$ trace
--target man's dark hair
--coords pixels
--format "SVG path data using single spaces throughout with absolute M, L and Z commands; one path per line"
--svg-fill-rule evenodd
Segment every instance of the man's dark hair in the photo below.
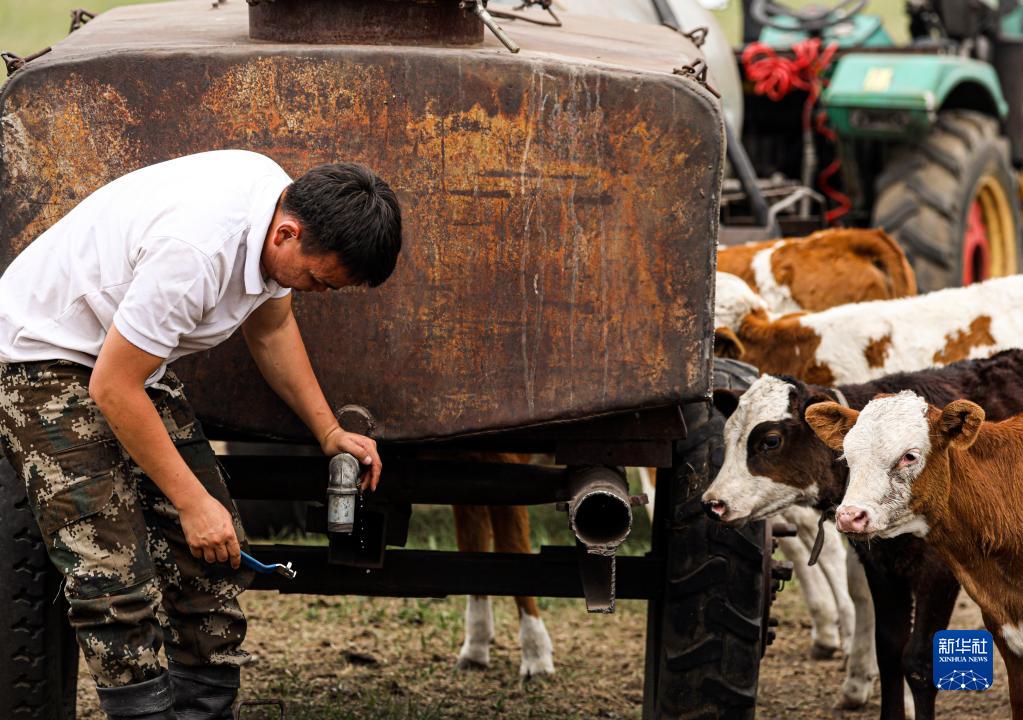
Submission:
M 354 281 L 375 287 L 383 283 L 393 272 L 402 243 L 401 210 L 394 193 L 386 183 L 369 169 L 354 163 L 323 164 L 310 170 L 289 187 L 282 202 L 283 210 L 297 219 L 302 227 L 302 249 L 311 254 L 336 253 Z

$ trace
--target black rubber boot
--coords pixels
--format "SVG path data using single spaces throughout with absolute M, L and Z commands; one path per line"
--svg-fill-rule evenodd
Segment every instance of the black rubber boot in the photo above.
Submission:
M 165 672 L 159 676 L 148 681 L 126 686 L 111 688 L 97 688 L 101 707 L 110 720 L 176 720 L 177 716 L 174 709 L 174 695 L 169 674 Z
M 237 696 L 240 684 L 240 671 L 239 667 L 218 665 L 208 666 L 187 666 L 171 662 L 168 666 L 175 697 L 174 708 L 177 720 L 232 720 L 232 706 Z

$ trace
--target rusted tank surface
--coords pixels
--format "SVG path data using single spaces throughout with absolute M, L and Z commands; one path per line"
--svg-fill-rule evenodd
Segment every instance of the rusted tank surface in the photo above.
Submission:
M 711 284 L 723 142 L 719 102 L 691 75 L 672 73 L 699 55 L 689 41 L 668 29 L 566 15 L 562 29 L 505 22 L 522 52 L 513 56 L 490 35 L 472 47 L 273 44 L 249 39 L 245 3 L 229 3 L 211 11 L 208 0 L 122 8 L 101 16 L 11 77 L 0 99 L 0 269 L 88 193 L 128 171 L 182 154 L 219 148 L 246 148 L 270 155 L 295 177 L 317 163 L 349 159 L 370 165 L 395 187 L 405 212 L 405 248 L 394 276 L 384 287 L 296 297 L 296 312 L 315 367 L 332 404 L 358 403 L 372 409 L 382 440 L 437 438 L 667 405 L 703 396 L 707 392 L 711 350 Z M 207 423 L 261 436 L 306 438 L 302 425 L 264 384 L 237 336 L 220 348 L 175 363 L 199 414 Z

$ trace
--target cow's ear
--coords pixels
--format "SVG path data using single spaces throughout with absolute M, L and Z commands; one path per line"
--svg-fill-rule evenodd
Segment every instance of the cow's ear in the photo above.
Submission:
M 726 388 L 715 388 L 713 391 L 713 403 L 715 408 L 726 418 L 730 417 L 736 409 L 743 393 L 737 390 Z
M 725 326 L 715 329 L 714 352 L 715 356 L 723 358 L 737 359 L 741 359 L 745 353 L 745 349 L 743 344 L 732 329 Z
M 817 390 L 812 390 L 809 396 L 805 400 L 802 405 L 802 412 L 804 416 L 809 407 L 822 403 L 834 402 L 834 398 L 827 395 Z
M 960 450 L 965 450 L 973 444 L 979 432 L 985 417 L 985 412 L 981 407 L 967 400 L 961 399 L 950 402 L 942 411 L 938 424 L 939 432 L 946 442 L 948 446 Z
M 843 442 L 846 435 L 855 424 L 859 412 L 834 402 L 823 402 L 811 406 L 806 410 L 805 417 L 806 421 L 822 441 L 831 448 L 840 452 L 843 448 Z

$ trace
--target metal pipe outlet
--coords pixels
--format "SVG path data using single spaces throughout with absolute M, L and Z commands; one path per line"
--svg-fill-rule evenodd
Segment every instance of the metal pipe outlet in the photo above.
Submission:
M 571 530 L 590 554 L 612 556 L 618 547 L 630 534 L 632 523 L 632 505 L 625 476 L 618 470 L 610 467 L 591 466 L 572 471 L 570 481 L 572 495 L 567 504 L 568 518 Z
M 356 502 L 359 489 L 360 464 L 352 454 L 342 453 L 332 457 L 329 466 L 329 480 L 327 490 L 327 527 L 329 533 L 353 533 Z

